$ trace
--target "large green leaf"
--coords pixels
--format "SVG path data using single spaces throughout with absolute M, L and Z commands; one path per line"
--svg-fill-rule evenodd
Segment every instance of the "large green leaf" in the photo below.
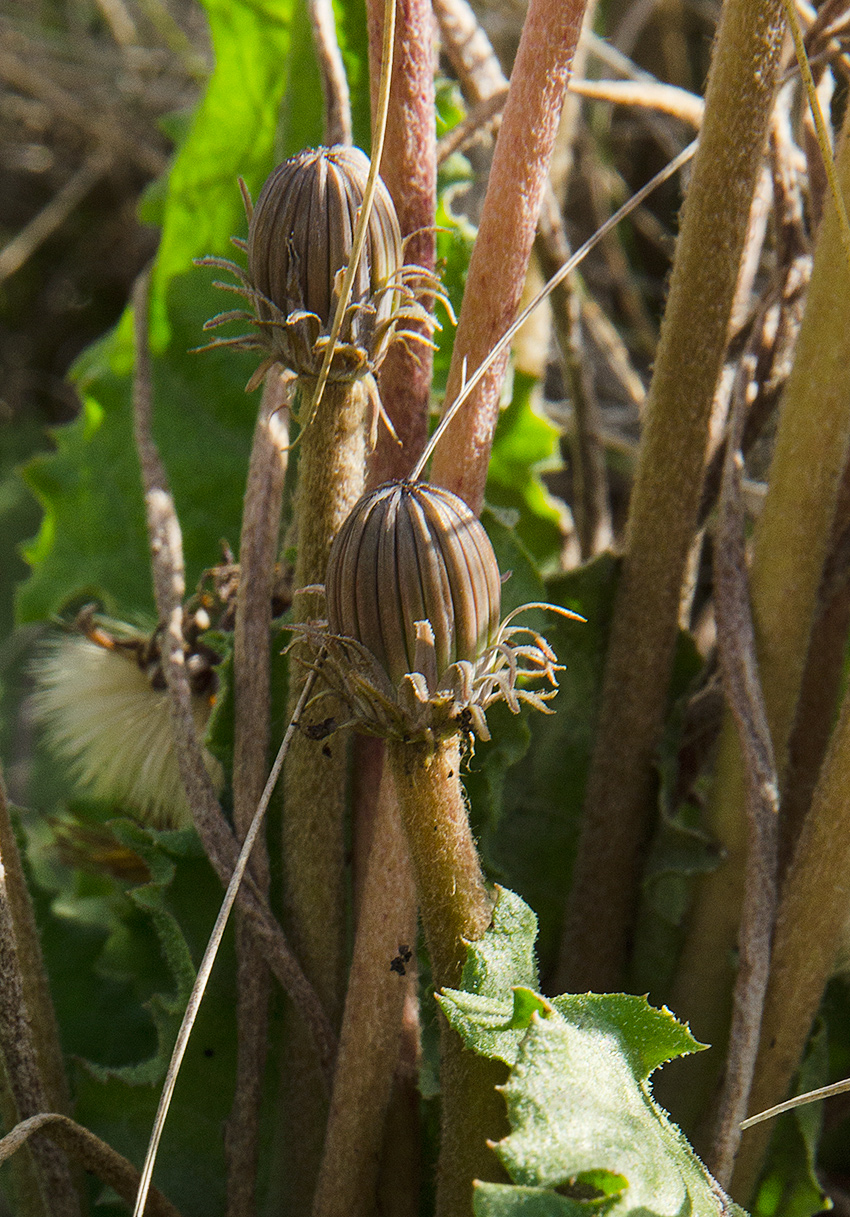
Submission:
M 477 1217 L 544 1217 L 590 1211 L 623 1215 L 670 1217 L 688 1212 L 696 1217 L 742 1212 L 724 1196 L 681 1133 L 652 1098 L 649 1077 L 662 1063 L 702 1047 L 668 1010 L 652 1008 L 645 998 L 622 994 L 565 995 L 549 1001 L 525 986 L 534 969 L 530 954 L 535 919 L 514 894 L 502 892 L 496 905 L 493 929 L 471 948 L 462 990 L 447 990 L 440 999 L 446 1017 L 471 1050 L 505 1061 L 512 1069 L 503 1090 L 512 1132 L 494 1147 L 514 1185 L 477 1185 L 475 1203 Z
M 293 0 L 208 0 L 207 7 L 217 65 L 171 171 L 161 216 L 162 238 L 154 272 L 151 301 L 151 343 L 154 351 L 155 433 L 171 478 L 184 535 L 189 585 L 217 559 L 220 540 L 237 541 L 245 470 L 257 404 L 242 391 L 256 361 L 231 352 L 187 353 L 203 341 L 203 320 L 229 306 L 232 299 L 212 287 L 213 272 L 192 267 L 193 257 L 227 253 L 230 235 L 244 233 L 246 224 L 236 178 L 241 174 L 255 193 L 273 164 L 279 107 L 287 80 Z M 40 533 L 25 553 L 34 570 L 18 596 L 18 616 L 25 621 L 44 617 L 80 597 L 102 599 L 110 611 L 131 616 L 151 608 L 150 578 L 138 466 L 133 447 L 130 399 L 133 361 L 129 312 L 112 334 L 81 357 L 74 374 L 84 407 L 78 421 L 56 432 L 56 453 L 32 460 L 25 474 L 45 513 Z M 303 127 L 295 120 L 294 134 L 301 135 Z

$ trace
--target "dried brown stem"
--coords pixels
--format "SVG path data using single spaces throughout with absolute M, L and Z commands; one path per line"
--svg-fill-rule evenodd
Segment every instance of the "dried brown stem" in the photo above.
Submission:
M 48 1003 L 49 1026 L 35 1032 L 34 1023 L 43 1010 L 47 996 L 39 950 L 33 940 L 33 924 L 5 799 L 5 791 L 0 783 L 0 952 L 0 1050 L 2 1064 L 19 1115 L 23 1120 L 47 1110 L 49 1103 L 39 1055 L 39 1038 L 44 1052 L 46 1035 L 55 1025 Z M 64 1153 L 56 1146 L 39 1137 L 31 1146 L 32 1156 L 37 1167 L 44 1211 L 54 1217 L 79 1217 L 80 1203 Z M 44 1063 L 52 1065 L 55 1048 Z M 27 995 L 36 1002 L 33 1008 L 28 1008 Z M 23 916 L 20 932 L 16 920 Z
M 347 994 L 324 1153 L 313 1209 L 314 1217 L 365 1217 L 373 1211 L 384 1127 L 399 1050 L 403 1010 L 408 986 L 403 975 L 408 965 L 399 952 L 415 950 L 416 904 L 408 850 L 391 782 L 386 778 L 381 786 L 369 860 L 362 896 Z M 389 966 L 394 959 L 402 961 L 400 969 Z
M 288 450 L 287 409 L 291 381 L 275 367 L 267 375 L 255 430 L 247 480 L 239 555 L 240 577 L 236 608 L 233 665 L 235 713 L 233 794 L 236 837 L 243 841 L 264 788 L 270 740 L 270 705 L 271 603 Z M 267 1048 L 269 973 L 250 927 L 240 913 L 237 920 L 237 1016 L 238 1040 L 235 1096 L 226 1131 L 228 1217 L 251 1217 L 256 1209 L 255 1187 L 259 1148 L 259 1113 Z M 264 838 L 254 846 L 249 868 L 260 891 L 268 893 L 268 855 Z
M 24 1146 L 33 1134 L 41 1133 L 88 1171 L 110 1186 L 130 1205 L 135 1201 L 141 1174 L 129 1161 L 93 1133 L 64 1114 L 47 1112 L 38 1114 L 22 1121 L 0 1140 L 0 1164 Z M 150 1188 L 146 1209 L 147 1217 L 180 1217 L 178 1210 L 156 1188 Z
M 454 348 L 446 395 L 446 409 L 459 393 L 465 365 L 471 375 L 515 318 L 524 283 L 541 201 L 564 100 L 571 61 L 578 40 L 584 8 L 582 0 L 531 0 L 515 63 L 472 258 Z M 501 386 L 508 352 L 496 362 L 455 417 L 434 456 L 432 479 L 463 497 L 475 511 L 480 511 Z
M 157 610 L 163 626 L 163 666 L 171 697 L 172 721 L 181 775 L 194 822 L 212 866 L 225 886 L 229 882 L 238 858 L 238 846 L 225 819 L 209 777 L 193 716 L 190 686 L 186 675 L 182 629 L 182 600 L 185 589 L 181 533 L 166 475 L 151 430 L 152 386 L 147 334 L 147 296 L 149 271 L 138 279 L 133 295 L 136 343 L 134 390 L 135 440 L 142 472 Z M 271 969 L 308 1024 L 320 1060 L 324 1082 L 329 1088 L 336 1048 L 335 1035 L 313 987 L 309 983 L 264 898 L 249 875 L 240 888 L 238 902 L 256 936 Z
M 507 82 L 492 46 L 467 0 L 433 0 L 433 8 L 438 24 L 442 43 L 465 97 L 475 103 L 490 98 L 505 89 Z
M 582 556 L 586 560 L 608 548 L 613 536 L 608 497 L 607 475 L 599 409 L 583 349 L 581 296 L 578 288 L 568 277 L 554 288 L 550 298 L 555 332 L 569 384 L 575 423 L 571 443 L 574 478 L 574 508 Z M 535 247 L 544 277 L 550 280 L 568 259 L 570 252 L 556 199 L 552 191 L 546 190 L 538 224 Z
M 107 174 L 112 164 L 112 156 L 102 151 L 98 151 L 89 156 L 69 180 L 50 201 L 0 252 L 0 284 L 20 269 L 39 247 L 44 244 L 63 223 L 99 180 Z
M 753 1079 L 768 975 L 777 897 L 778 781 L 758 671 L 754 628 L 750 609 L 744 538 L 745 525 L 742 492 L 743 385 L 748 378 L 745 367 L 733 402 L 715 547 L 715 609 L 719 653 L 725 693 L 737 727 L 746 774 L 746 806 L 748 839 L 744 898 L 739 939 L 739 965 L 734 994 L 730 1038 L 714 1136 L 707 1164 L 723 1188 L 729 1186 Z
M 727 341 L 727 333 L 754 191 L 765 145 L 782 34 L 781 6 L 774 0 L 730 0 L 723 10 L 708 85 L 705 115 L 684 212 L 646 416 L 639 466 L 631 499 L 626 555 L 618 590 L 604 678 L 602 706 L 588 782 L 584 818 L 556 983 L 561 988 L 606 990 L 618 985 L 625 960 L 634 910 L 641 857 L 651 822 L 655 748 L 666 705 L 684 571 L 695 529 L 710 416 Z
M 325 141 L 327 145 L 350 144 L 352 140 L 352 123 L 348 83 L 336 33 L 336 23 L 331 0 L 308 0 L 308 8 L 317 60 L 319 65 L 324 103 L 324 121 Z

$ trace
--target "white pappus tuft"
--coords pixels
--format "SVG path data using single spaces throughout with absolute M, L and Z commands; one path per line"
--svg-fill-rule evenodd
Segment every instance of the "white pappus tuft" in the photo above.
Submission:
M 104 628 L 91 628 L 49 641 L 31 667 L 38 686 L 31 699 L 34 716 L 43 729 L 49 748 L 68 765 L 82 793 L 160 828 L 182 828 L 191 824 L 191 816 L 181 782 L 171 729 L 169 695 L 162 678 L 154 638 L 112 621 Z M 213 684 L 193 695 L 194 717 L 200 733 L 204 732 L 214 701 L 214 673 L 209 672 Z M 213 783 L 220 789 L 224 777 L 219 762 L 207 751 L 204 757 Z M 194 655 L 186 660 L 190 670 Z

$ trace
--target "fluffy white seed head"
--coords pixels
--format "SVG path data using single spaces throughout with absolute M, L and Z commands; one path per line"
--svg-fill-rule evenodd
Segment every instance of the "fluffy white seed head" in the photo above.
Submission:
M 32 666 L 38 687 L 31 700 L 35 717 L 44 729 L 49 748 L 66 763 L 81 792 L 160 828 L 181 828 L 192 822 L 182 786 L 171 731 L 168 690 L 156 687 L 131 650 L 102 644 L 82 634 L 69 634 L 48 643 Z M 212 707 L 209 694 L 193 697 L 194 716 L 200 732 L 204 731 Z M 207 751 L 205 759 L 213 782 L 220 787 L 223 776 L 219 762 Z

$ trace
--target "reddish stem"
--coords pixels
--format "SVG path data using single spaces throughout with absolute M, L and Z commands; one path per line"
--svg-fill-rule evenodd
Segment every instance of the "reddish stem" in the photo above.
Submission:
M 459 393 L 465 360 L 468 375 L 472 374 L 515 318 L 525 278 L 551 157 L 565 97 L 570 67 L 582 24 L 585 0 L 531 0 L 519 47 L 489 179 L 478 236 L 472 255 L 445 400 L 449 405 Z M 435 452 L 431 480 L 461 495 L 473 510 L 480 512 L 507 353 L 498 359 L 464 405 Z

